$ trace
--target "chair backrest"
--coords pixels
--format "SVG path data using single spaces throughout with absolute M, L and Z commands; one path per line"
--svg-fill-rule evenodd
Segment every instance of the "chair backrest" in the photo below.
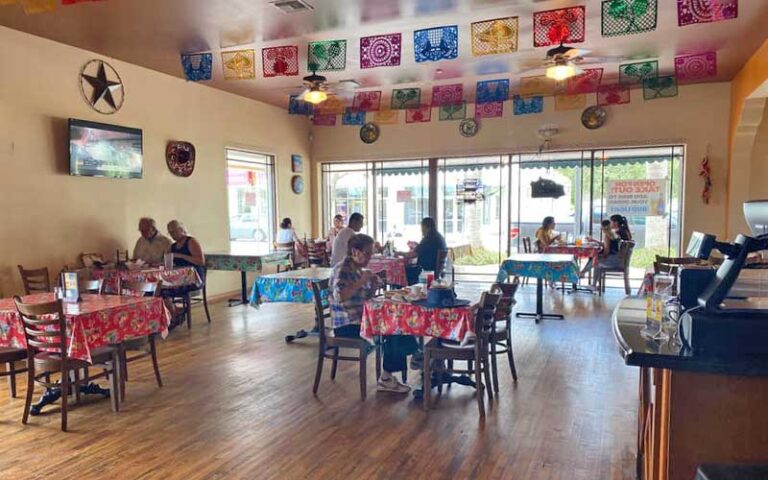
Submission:
M 118 295 L 124 296 L 145 297 L 156 297 L 160 296 L 162 285 L 162 281 L 155 282 L 125 281 L 119 278 L 117 288 Z
M 667 257 L 656 255 L 655 262 L 662 264 L 671 265 L 694 265 L 703 263 L 703 261 L 695 257 Z
M 275 251 L 282 252 L 288 252 L 293 253 L 295 249 L 295 242 L 291 241 L 292 242 L 274 242 L 274 245 Z
M 531 237 L 527 236 L 523 237 L 522 238 L 523 249 L 524 253 L 533 253 L 531 239 Z
M 495 320 L 495 315 L 497 306 L 501 298 L 501 294 L 495 294 L 488 292 L 483 292 L 478 307 L 475 323 L 475 331 L 478 337 L 481 338 L 483 333 L 490 331 Z
M 501 296 L 497 305 L 495 315 L 496 320 L 505 320 L 509 317 L 516 302 L 515 297 L 519 284 L 519 278 L 517 276 L 512 283 L 496 283 L 492 285 L 491 293 L 496 294 L 500 294 Z
M 51 284 L 49 276 L 49 271 L 47 267 L 36 269 L 26 269 L 22 266 L 18 264 L 18 269 L 20 273 L 26 294 L 38 293 L 51 291 Z
M 326 250 L 326 242 L 317 242 L 311 241 L 307 243 L 307 253 L 308 259 L 310 264 L 319 265 L 328 265 L 328 256 Z
M 103 293 L 103 279 L 91 279 L 84 282 L 80 287 L 81 292 L 100 295 Z
M 48 303 L 36 304 L 24 304 L 19 296 L 15 296 L 14 301 L 23 325 L 27 346 L 28 358 L 32 358 L 38 351 L 54 351 L 65 358 L 67 350 L 66 331 L 66 321 L 63 310 L 62 300 Z
M 102 255 L 98 253 L 83 252 L 79 256 L 80 262 L 82 267 L 87 268 L 93 267 L 97 263 L 103 264 L 106 263 Z
M 319 332 L 321 343 L 325 343 L 325 342 L 327 336 L 325 320 L 330 318 L 330 306 L 328 300 L 323 299 L 324 294 L 329 297 L 330 282 L 327 278 L 322 280 L 313 281 L 312 286 L 315 308 L 316 321 Z
M 619 248 L 619 255 L 623 262 L 624 271 L 628 271 L 630 267 L 632 254 L 635 246 L 635 241 L 621 241 Z
M 448 249 L 441 249 L 437 251 L 437 254 L 435 268 L 435 278 L 439 278 L 443 273 L 447 273 L 449 272 L 444 272 L 446 260 L 448 257 L 448 253 L 449 253 Z
M 127 263 L 130 259 L 128 250 L 122 250 L 118 249 L 116 252 L 116 263 L 120 264 Z
M 377 289 L 376 294 L 383 294 L 386 289 L 387 283 L 387 274 L 386 270 L 381 270 L 375 273 L 375 274 L 379 281 L 379 289 Z

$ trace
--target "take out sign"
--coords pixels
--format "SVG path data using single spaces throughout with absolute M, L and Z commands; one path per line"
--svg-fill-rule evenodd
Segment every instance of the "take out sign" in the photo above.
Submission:
M 640 179 L 638 180 L 616 180 L 607 182 L 607 207 L 609 215 L 618 214 L 626 216 L 658 216 L 666 214 L 666 201 L 667 179 Z

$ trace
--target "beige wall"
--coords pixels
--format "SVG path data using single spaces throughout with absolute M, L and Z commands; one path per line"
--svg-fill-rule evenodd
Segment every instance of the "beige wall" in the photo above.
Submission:
M 580 111 L 554 111 L 553 97 L 546 97 L 543 115 L 512 116 L 510 101 L 506 103 L 503 119 L 485 119 L 477 136 L 467 139 L 458 133 L 458 122 L 437 120 L 437 109 L 433 110 L 432 122 L 421 124 L 405 124 L 381 126 L 381 137 L 376 143 L 368 145 L 359 141 L 359 126 L 313 127 L 313 157 L 319 166 L 319 162 L 376 159 L 425 158 L 444 155 L 450 156 L 516 152 L 537 150 L 540 141 L 535 134 L 541 125 L 555 123 L 561 130 L 553 141 L 552 148 L 560 150 L 575 148 L 681 143 L 686 145 L 684 213 L 684 240 L 693 229 L 725 235 L 725 182 L 730 94 L 729 83 L 681 86 L 678 97 L 644 102 L 641 90 L 631 90 L 632 102 L 627 105 L 608 107 L 608 121 L 601 129 L 589 131 L 580 124 Z M 714 187 L 711 204 L 704 206 L 699 197 L 702 183 L 698 175 L 699 163 L 709 148 Z M 319 207 L 314 209 L 316 225 L 324 225 Z M 315 188 L 315 205 L 320 205 L 319 196 L 320 188 Z M 315 180 L 320 179 L 316 169 Z
M 766 103 L 763 116 L 755 138 L 751 161 L 751 169 L 749 177 L 750 181 L 749 198 L 754 200 L 759 199 L 768 199 L 768 103 Z
M 297 225 L 311 224 L 309 190 L 299 197 L 290 192 L 290 154 L 301 154 L 310 162 L 308 120 L 287 115 L 284 110 L 111 59 L 126 87 L 126 103 L 119 113 L 107 116 L 94 113 L 80 96 L 78 74 L 83 63 L 99 55 L 0 27 L 0 158 L 0 289 L 5 296 L 21 291 L 16 264 L 32 267 L 47 265 L 56 272 L 65 263 L 73 264 L 80 251 L 95 251 L 113 255 L 116 248 L 131 248 L 137 237 L 136 219 L 147 214 L 156 218 L 161 225 L 174 218 L 182 219 L 208 252 L 228 248 L 228 210 L 225 180 L 225 146 L 236 146 L 277 155 L 278 216 L 291 216 Z M 68 176 L 67 119 L 71 117 L 141 128 L 144 133 L 144 179 L 122 180 Z M 196 145 L 197 165 L 194 173 L 188 180 L 173 176 L 165 166 L 164 147 L 169 140 L 186 140 Z M 209 290 L 212 294 L 239 289 L 239 274 L 226 272 L 212 272 Z M 304 178 L 310 184 L 311 169 L 305 169 Z

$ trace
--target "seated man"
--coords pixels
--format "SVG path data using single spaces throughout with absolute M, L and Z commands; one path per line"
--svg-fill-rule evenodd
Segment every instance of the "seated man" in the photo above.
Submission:
M 360 326 L 365 301 L 372 297 L 378 286 L 378 278 L 369 270 L 365 270 L 373 253 L 373 238 L 363 234 L 355 234 L 348 242 L 347 256 L 334 268 L 331 278 L 331 293 L 330 300 L 334 334 L 338 337 L 357 338 L 360 334 Z M 407 356 L 416 352 L 418 346 L 413 336 L 393 335 L 387 336 L 383 348 L 383 371 L 377 387 L 378 391 L 405 393 L 410 392 L 410 386 L 400 382 L 391 374 L 407 369 Z
M 347 255 L 347 248 L 349 239 L 361 230 L 364 224 L 364 218 L 362 214 L 356 212 L 349 217 L 348 226 L 342 229 L 335 238 L 332 248 L 330 263 L 331 267 L 334 267 L 343 261 Z
M 163 265 L 164 255 L 169 249 L 172 241 L 157 231 L 155 220 L 148 217 L 140 218 L 139 225 L 139 229 L 141 236 L 136 243 L 133 252 L 133 260 L 141 260 L 151 265 Z
M 407 279 L 410 286 L 417 283 L 422 270 L 435 272 L 437 268 L 437 258 L 439 250 L 446 250 L 447 246 L 444 237 L 437 231 L 434 219 L 430 217 L 425 217 L 421 223 L 421 228 L 423 237 L 421 241 L 412 251 L 405 255 L 408 258 L 417 258 L 417 265 L 409 265 L 406 269 Z

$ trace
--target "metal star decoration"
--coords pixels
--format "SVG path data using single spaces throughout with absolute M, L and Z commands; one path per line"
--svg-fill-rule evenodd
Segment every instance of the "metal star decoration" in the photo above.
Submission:
M 122 105 L 123 101 L 122 90 L 123 86 L 120 78 L 116 71 L 108 64 L 100 60 L 92 60 L 85 65 L 81 72 L 81 89 L 84 97 L 92 108 L 101 113 L 107 114 L 116 112 Z M 96 75 L 94 76 L 86 73 L 91 63 L 96 64 Z M 107 74 L 107 67 L 117 79 L 116 81 L 110 80 Z M 86 94 L 85 86 L 86 82 L 92 89 L 90 95 Z M 110 108 L 108 109 L 99 107 L 102 101 L 106 103 Z

